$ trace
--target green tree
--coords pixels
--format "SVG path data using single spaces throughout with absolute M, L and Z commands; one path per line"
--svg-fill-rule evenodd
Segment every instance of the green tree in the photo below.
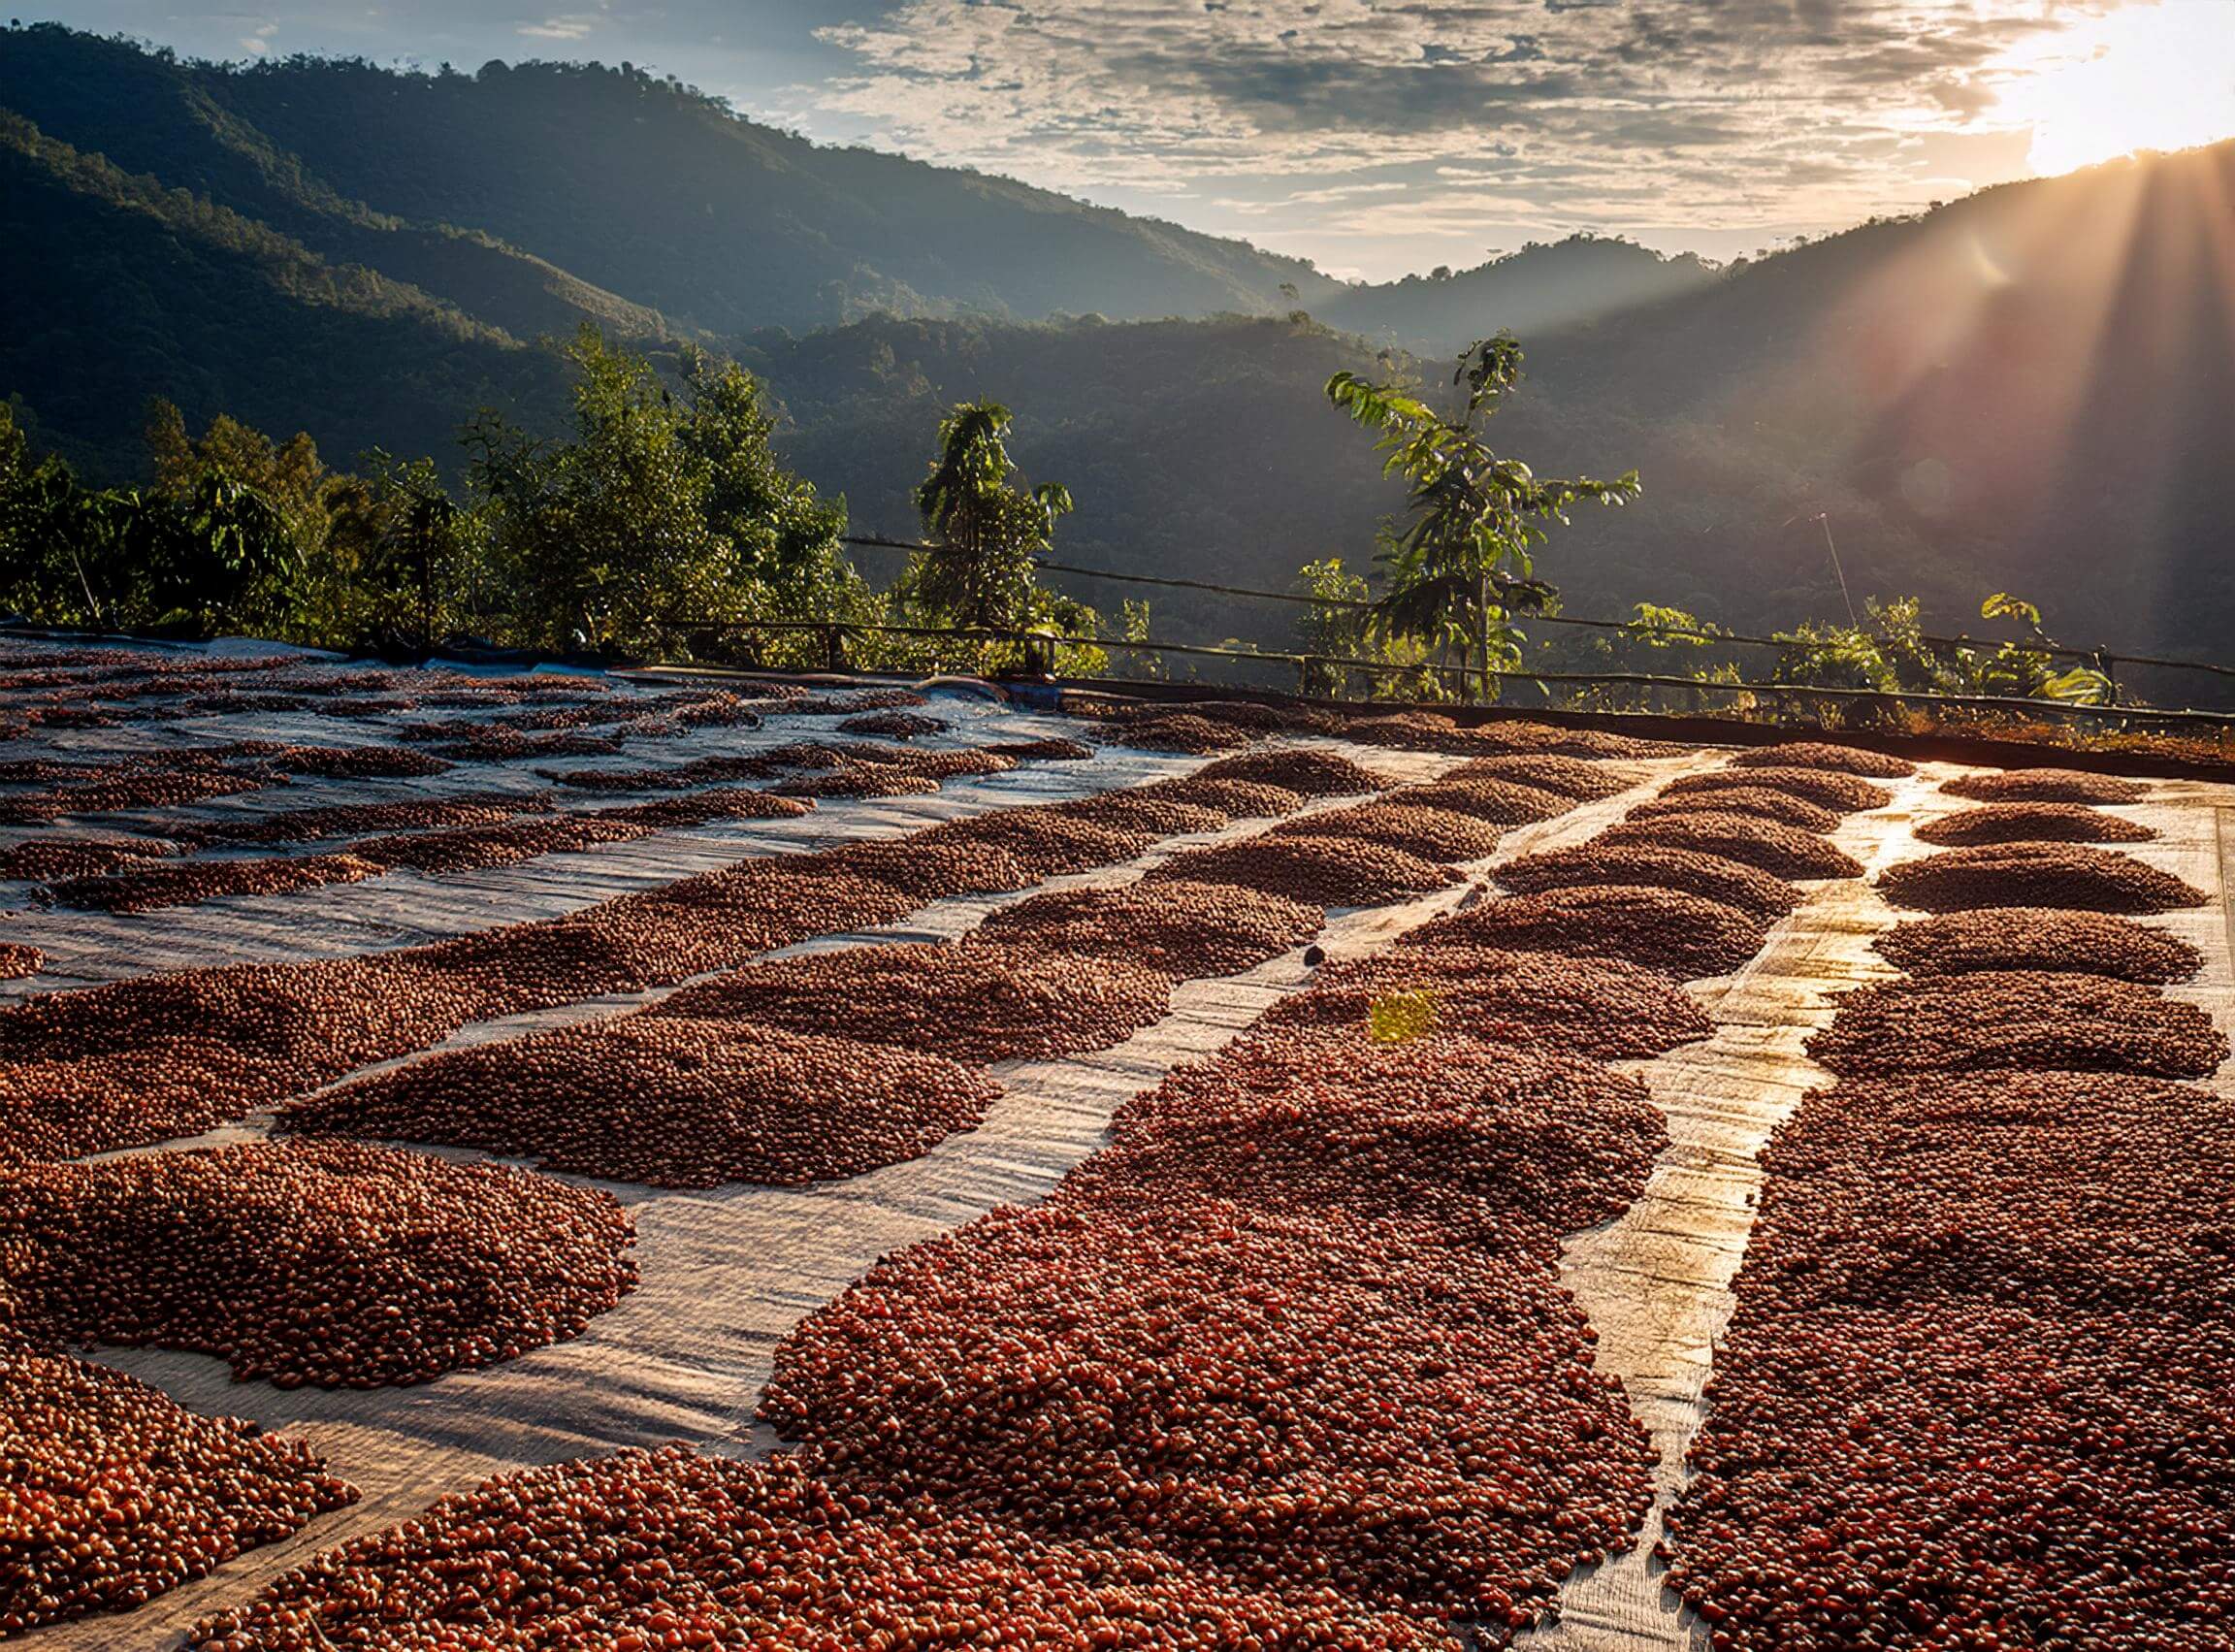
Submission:
M 2006 593 L 1995 593 L 1982 602 L 1981 618 L 2013 618 L 2024 625 L 2028 633 L 2025 644 L 2003 644 L 1996 652 L 1997 663 L 2016 666 L 2010 673 L 2028 685 L 2018 692 L 2076 703 L 2109 705 L 2118 699 L 2116 685 L 2100 664 L 2077 665 L 2058 673 L 2050 664 L 2060 645 L 2045 632 L 2042 611 L 2036 604 Z
M 480 544 L 480 520 L 450 497 L 431 460 L 402 461 L 377 447 L 361 458 L 361 473 L 334 479 L 326 493 L 329 527 L 313 597 L 320 630 L 329 637 L 378 644 L 401 642 L 424 648 L 451 630 L 470 626 Z
M 1994 642 L 1936 639 L 1924 633 L 1922 602 L 1916 598 L 1865 601 L 1865 623 L 1849 626 L 1809 623 L 1774 635 L 1785 646 L 1776 667 L 1776 680 L 1830 687 L 1853 687 L 1887 694 L 1928 693 L 2050 698 L 2073 703 L 2111 704 L 2117 696 L 2109 676 L 2087 664 L 2058 671 L 2053 651 L 2059 646 L 2044 630 L 2041 611 L 2033 602 L 1998 592 L 1982 602 L 1981 618 L 2015 618 L 2028 633 L 2023 639 Z
M 916 607 L 961 627 L 1003 630 L 1023 628 L 1040 620 L 1046 603 L 1033 579 L 1033 561 L 1052 547 L 1054 519 L 1074 509 L 1070 492 L 1059 483 L 1044 483 L 1027 491 L 1012 482 L 1017 470 L 1004 445 L 1013 416 L 1001 404 L 982 401 L 957 405 L 940 421 L 939 453 L 914 496 L 924 530 L 936 543 L 915 560 L 908 576 L 908 595 Z
M 1348 668 L 1328 663 L 1333 659 L 1363 658 L 1369 645 L 1370 588 L 1364 579 L 1346 569 L 1340 558 L 1331 556 L 1304 564 L 1294 584 L 1297 593 L 1316 599 L 1295 623 L 1301 652 L 1308 657 L 1299 686 L 1304 694 L 1331 697 L 1341 696 L 1350 677 Z
M 1308 658 L 1300 674 L 1300 692 L 1326 697 L 1363 696 L 1370 698 L 1434 699 L 1447 697 L 1448 689 L 1442 675 L 1426 668 L 1427 650 L 1415 639 L 1380 633 L 1375 624 L 1371 588 L 1366 580 L 1348 569 L 1339 557 L 1328 557 L 1304 565 L 1294 584 L 1296 593 L 1318 599 L 1295 624 L 1299 649 Z M 1378 668 L 1368 671 L 1361 691 L 1358 670 L 1330 663 L 1338 658 L 1370 661 Z
M 565 353 L 576 375 L 571 437 L 538 441 L 489 414 L 468 428 L 471 487 L 490 517 L 493 567 L 512 606 L 512 628 L 522 641 L 580 643 L 636 650 L 669 649 L 696 630 L 760 620 L 863 618 L 873 599 L 837 549 L 844 502 L 826 503 L 775 460 L 758 384 L 738 367 L 685 348 L 677 392 L 648 358 L 615 346 L 586 324 Z
M 1345 370 L 1335 373 L 1325 385 L 1329 401 L 1378 436 L 1384 474 L 1402 476 L 1409 485 L 1409 521 L 1385 527 L 1377 560 L 1385 567 L 1388 591 L 1377 605 L 1377 621 L 1389 634 L 1458 646 L 1478 674 L 1483 697 L 1493 696 L 1496 676 L 1520 664 L 1519 635 L 1509 621 L 1514 609 L 1539 605 L 1550 593 L 1534 580 L 1534 548 L 1547 541 L 1547 524 L 1568 524 L 1570 506 L 1586 500 L 1618 506 L 1636 498 L 1641 489 L 1635 470 L 1613 480 L 1539 478 L 1522 461 L 1497 454 L 1478 428 L 1521 383 L 1522 351 L 1509 332 L 1474 343 L 1458 357 L 1453 383 L 1466 385 L 1464 406 L 1452 417 L 1443 416 L 1402 381 L 1373 382 Z
M 1151 606 L 1148 599 L 1121 599 L 1119 640 L 1134 644 L 1145 644 L 1153 640 Z M 1161 681 L 1168 675 L 1162 655 L 1143 649 L 1120 651 L 1118 675 L 1150 681 Z
M 332 640 L 317 603 L 324 550 L 332 520 L 327 495 L 339 479 L 325 467 L 307 432 L 279 441 L 223 413 L 213 416 L 200 437 L 192 437 L 178 406 L 158 398 L 150 404 L 145 437 L 153 477 L 146 498 L 149 532 L 166 506 L 175 518 L 169 577 L 181 613 L 200 613 L 212 624 L 220 615 L 193 604 L 214 597 L 228 625 L 276 635 Z M 265 540 L 250 568 L 235 569 L 249 536 Z M 185 575 L 205 550 L 218 560 L 190 579 Z M 151 590 L 147 599 L 161 608 L 166 599 Z
M 324 538 L 330 522 L 326 492 L 334 479 L 308 433 L 300 432 L 282 443 L 222 412 L 212 418 L 200 437 L 191 437 L 179 408 L 164 399 L 150 402 L 145 439 L 153 475 L 152 492 L 180 504 L 190 500 L 212 470 L 249 488 L 276 513 L 299 554 L 308 560 Z
M 57 540 L 84 594 L 86 609 L 94 623 L 120 629 L 206 634 L 225 626 L 251 627 L 272 616 L 274 593 L 292 595 L 301 557 L 278 511 L 255 489 L 212 465 L 180 497 L 129 487 L 73 495 L 55 520 Z M 56 609 L 68 607 L 67 583 L 49 586 Z
M 0 402 L 0 604 L 36 620 L 63 624 L 106 624 L 91 573 L 84 566 L 80 516 L 84 496 L 68 465 L 55 455 L 35 456 L 17 405 L 12 401 Z

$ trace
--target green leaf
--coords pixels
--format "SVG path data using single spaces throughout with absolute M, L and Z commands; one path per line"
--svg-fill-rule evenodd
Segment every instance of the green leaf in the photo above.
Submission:
M 2086 666 L 2076 666 L 2069 670 L 2044 679 L 2037 691 L 2040 696 L 2076 704 L 2107 705 L 2115 702 L 2116 690 L 2112 680 L 2101 671 Z
M 1980 613 L 1983 618 L 2012 617 L 2020 619 L 2029 627 L 2038 630 L 2042 623 L 2042 612 L 2036 605 L 2006 593 L 1994 593 L 1983 602 Z

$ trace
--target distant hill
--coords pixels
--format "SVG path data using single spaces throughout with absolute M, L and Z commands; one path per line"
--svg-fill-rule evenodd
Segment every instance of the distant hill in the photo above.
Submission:
M 1547 473 L 1642 471 L 1645 497 L 1626 511 L 1582 510 L 1541 565 L 1581 614 L 1622 614 L 1639 600 L 1678 604 L 1742 630 L 1844 614 L 1826 536 L 1829 528 L 1855 597 L 1920 595 L 1935 627 L 1978 630 L 1981 599 L 2002 589 L 2039 600 L 2065 640 L 2228 656 L 2235 624 L 2235 278 L 2223 206 L 2235 197 L 2235 143 L 1992 190 L 1914 218 L 1880 222 L 1722 273 L 1691 272 L 1672 297 L 1525 336 L 1529 381 L 1493 429 L 1498 443 Z M 859 521 L 906 529 L 905 486 L 920 472 L 933 408 L 962 395 L 997 394 L 1018 411 L 1017 452 L 1034 473 L 1070 482 L 1082 504 L 1064 532 L 1082 563 L 1281 587 L 1304 560 L 1331 553 L 1363 563 L 1377 516 L 1402 508 L 1402 491 L 1379 478 L 1367 440 L 1327 407 L 1318 388 L 1336 366 L 1378 373 L 1371 342 L 1310 324 L 1233 319 L 1110 328 L 874 322 L 747 347 L 798 422 L 788 442 L 804 471 L 847 492 Z M 1197 634 L 1280 635 L 1282 610 L 1169 593 L 1156 605 Z M 1419 371 L 1438 388 L 1448 373 L 1429 360 Z
M 134 470 L 146 398 L 170 396 L 196 425 L 220 409 L 279 434 L 307 428 L 338 462 L 373 443 L 456 464 L 455 427 L 484 404 L 550 429 L 566 405 L 556 364 L 532 340 L 587 320 L 656 350 L 686 337 L 733 352 L 769 380 L 793 422 L 782 437 L 795 465 L 867 528 L 902 531 L 941 407 L 982 394 L 1014 406 L 1020 460 L 1079 495 L 1062 542 L 1081 563 L 1280 587 L 1312 557 L 1368 558 L 1376 520 L 1404 502 L 1319 388 L 1337 367 L 1378 373 L 1392 345 L 1422 351 L 1425 378 L 1469 339 L 1510 326 L 1526 342 L 1530 381 L 1495 436 L 1544 472 L 1641 470 L 1646 494 L 1633 509 L 1580 513 L 1542 566 L 1582 613 L 1666 601 L 1748 629 L 1842 612 L 1824 538 L 1829 526 L 1857 595 L 1920 594 L 1938 626 L 1974 624 L 1980 598 L 2005 588 L 2040 600 L 2066 640 L 2226 653 L 2235 632 L 2235 268 L 2224 205 L 2235 198 L 2235 144 L 2011 186 L 1720 271 L 1612 240 L 1574 238 L 1453 275 L 1363 287 L 1328 281 L 1303 263 L 975 174 L 802 143 L 640 71 L 537 65 L 429 76 L 315 60 L 218 70 L 49 25 L 0 34 L 0 265 L 11 311 L 0 337 L 0 395 L 21 395 L 47 439 L 110 476 Z M 1160 630 L 1281 640 L 1286 610 L 1172 594 L 1157 599 Z
M 473 74 L 403 72 L 359 61 L 301 57 L 239 68 L 188 63 L 49 24 L 0 35 L 0 101 L 54 136 L 314 240 L 351 222 L 359 231 L 344 252 L 463 300 L 475 281 L 522 327 L 521 303 L 607 310 L 624 301 L 711 334 L 834 323 L 876 310 L 1041 317 L 1059 309 L 1127 317 L 1282 308 L 1284 281 L 1312 301 L 1335 286 L 1305 262 L 994 178 L 860 149 L 825 147 L 735 115 L 716 100 L 631 66 L 492 62 Z M 655 324 L 638 310 L 614 316 L 625 327 Z M 506 269 L 519 248 L 547 264 Z
M 455 456 L 457 426 L 479 405 L 498 406 L 539 425 L 558 417 L 565 391 L 555 359 L 422 289 L 361 266 L 332 263 L 275 228 L 49 139 L 21 117 L 0 110 L 0 289 L 7 293 L 11 323 L 0 331 L 0 393 L 23 394 L 39 419 L 42 437 L 94 472 L 128 477 L 137 470 L 147 400 L 159 395 L 178 403 L 197 428 L 221 410 L 281 434 L 308 428 L 340 459 L 372 446 Z
M 280 233 L 332 262 L 355 264 L 422 289 L 479 320 L 527 340 L 591 320 L 624 337 L 658 337 L 670 330 L 658 312 L 602 290 L 479 229 L 379 209 L 339 191 L 299 156 L 286 151 L 212 94 L 230 83 L 227 73 L 197 71 L 131 45 L 44 25 L 0 33 L 0 107 L 37 125 L 48 138 L 104 158 L 123 173 L 153 178 L 165 191 L 182 190 Z
M 1313 314 L 1332 324 L 1428 357 L 1444 358 L 1504 328 L 1528 338 L 1707 286 L 1715 269 L 1690 253 L 1669 258 L 1622 239 L 1576 235 L 1554 243 L 1534 243 L 1474 268 L 1348 288 L 1313 306 Z
M 1729 272 L 1698 290 L 1530 340 L 1542 401 L 1518 405 L 1508 437 L 1535 463 L 1636 463 L 1649 490 L 1634 518 L 1600 535 L 1590 580 L 1602 589 L 1676 592 L 1732 615 L 1766 618 L 1839 611 L 1816 512 L 1825 510 L 1857 592 L 1916 591 L 1934 600 L 1944 623 L 1975 622 L 1979 598 L 2005 588 L 2040 600 L 2068 641 L 2176 647 L 2227 659 L 2235 639 L 2235 142 L 1990 189 L 1912 218 L 1873 223 Z
M 1010 449 L 1031 479 L 1063 481 L 1078 501 L 1058 534 L 1064 561 L 1286 590 L 1303 562 L 1333 553 L 1363 563 L 1377 515 L 1401 502 L 1380 479 L 1378 457 L 1327 405 L 1321 388 L 1336 370 L 1378 371 L 1371 345 L 1310 321 L 1230 316 L 1203 320 L 1027 326 L 969 320 L 879 318 L 797 338 L 762 336 L 745 341 L 740 359 L 775 385 L 793 424 L 780 438 L 790 461 L 826 491 L 843 491 L 859 528 L 907 536 L 918 529 L 908 494 L 925 471 L 939 413 L 958 398 L 994 395 L 1017 414 Z M 1061 583 L 1115 613 L 1123 598 L 1150 599 L 1162 632 L 1197 640 L 1242 635 L 1281 647 L 1291 613 L 1278 605 L 1065 579 Z M 864 550 L 861 565 L 872 576 L 897 571 L 897 562 Z

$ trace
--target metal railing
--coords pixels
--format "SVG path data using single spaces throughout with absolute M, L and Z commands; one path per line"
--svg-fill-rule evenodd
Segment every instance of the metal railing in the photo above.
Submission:
M 1289 604 L 1352 611 L 1372 610 L 1374 602 L 1087 567 L 1045 558 L 1033 558 L 1034 566 L 1044 570 L 1115 583 L 1157 587 Z M 1527 623 L 1620 633 L 1638 638 L 1676 638 L 1700 643 L 1787 649 L 1798 645 L 1795 638 L 1662 627 L 1644 627 L 1633 622 L 1533 612 Z M 2119 665 L 2201 673 L 2235 682 L 2235 665 L 2123 652 L 2101 645 L 2087 648 L 2050 643 L 2024 642 L 2018 646 L 2046 657 L 2086 663 L 2116 683 Z M 923 542 L 874 534 L 843 535 L 840 542 L 857 547 L 920 553 L 939 548 Z M 1999 646 L 1990 639 L 1924 633 L 1919 640 L 1934 647 L 1951 649 Z M 1616 675 L 1589 678 L 1571 674 L 1566 681 L 1666 681 L 1648 676 Z M 1734 684 L 1729 686 L 1760 692 L 1789 692 L 1794 684 Z M 1554 677 L 1541 672 L 1521 672 L 1514 675 L 1549 682 Z M 1385 672 L 1404 668 L 1387 662 L 1369 663 Z M 2048 702 L 2014 696 L 2020 703 L 2037 706 Z M 1875 691 L 1844 690 L 1849 695 Z
M 1359 672 L 1383 677 L 1430 674 L 1457 682 L 1461 695 L 1482 675 L 1477 667 L 1431 663 L 1399 664 L 1384 660 L 1070 634 L 1048 631 L 803 621 L 744 620 L 726 622 L 683 622 L 684 629 L 730 634 L 758 632 L 820 635 L 825 669 L 841 672 L 854 667 L 849 638 L 878 636 L 946 640 L 1014 647 L 1025 674 L 1053 676 L 1055 648 L 1072 647 L 1161 657 L 1204 658 L 1295 670 L 1299 691 L 1309 696 L 1330 667 L 1342 671 L 1345 682 Z M 1493 676 L 1505 684 L 1644 687 L 1701 696 L 1746 695 L 1862 705 L 1886 704 L 2024 712 L 2031 715 L 2235 729 L 2235 712 L 2077 703 L 2033 696 L 1975 695 L 1761 681 L 1704 679 L 1660 673 L 1539 671 L 1525 667 Z

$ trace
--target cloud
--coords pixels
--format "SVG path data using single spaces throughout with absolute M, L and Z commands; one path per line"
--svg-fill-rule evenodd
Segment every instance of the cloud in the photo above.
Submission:
M 569 14 L 551 16 L 541 21 L 521 23 L 515 31 L 519 36 L 534 39 L 567 42 L 577 42 L 587 39 L 602 19 L 599 13 Z
M 285 49 L 477 62 L 489 56 L 629 57 L 729 96 L 741 110 L 826 141 L 858 142 L 994 172 L 1135 211 L 1183 213 L 1190 225 L 1387 274 L 1451 260 L 1469 248 L 1590 227 L 1732 254 L 1781 233 L 1837 227 L 2025 174 L 2037 118 L 2066 111 L 2081 124 L 2121 106 L 2097 92 L 2077 100 L 2056 76 L 2101 44 L 2104 17 L 2149 33 L 2185 9 L 2208 31 L 2229 0 L 552 0 L 567 13 L 525 12 L 517 0 L 296 0 L 284 16 Z M 209 11 L 175 0 L 69 0 L 75 20 L 221 56 L 265 50 L 268 0 L 216 0 Z M 2169 74 L 2144 102 L 2174 102 Z
M 1619 6 L 1569 0 L 1228 0 L 1208 6 L 1166 0 L 902 0 L 880 18 L 817 31 L 855 66 L 822 89 L 822 110 L 864 122 L 916 155 L 1013 174 L 1054 188 L 1168 190 L 1208 178 L 1297 182 L 1409 167 L 1423 180 L 1406 199 L 1327 215 L 1344 223 L 1402 216 L 1425 226 L 1491 209 L 1573 223 L 1652 202 L 1665 221 L 1713 223 L 1859 216 L 1895 206 L 1933 169 L 1902 145 L 1924 136 L 1992 132 L 2006 61 L 2027 43 L 2125 3 L 2119 0 L 1636 0 Z M 1329 185 L 1228 194 L 1214 204 L 1254 217 L 1286 206 L 1331 206 L 1388 186 Z
M 1247 215 L 1258 215 L 1289 208 L 1330 204 L 1367 195 L 1406 191 L 1413 186 L 1400 181 L 1388 180 L 1344 184 L 1289 193 L 1278 199 L 1214 198 L 1210 204 Z

